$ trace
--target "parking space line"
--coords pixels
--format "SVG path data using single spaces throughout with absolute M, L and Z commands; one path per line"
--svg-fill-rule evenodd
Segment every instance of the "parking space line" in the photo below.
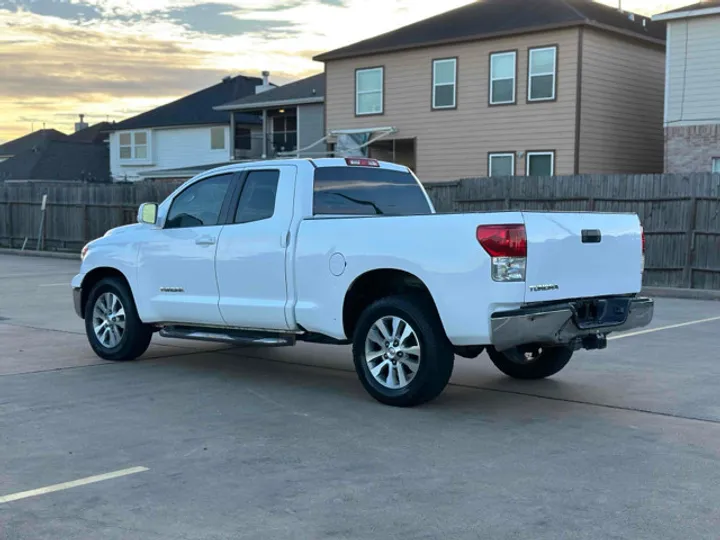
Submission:
M 112 472 L 80 479 L 68 482 L 53 485 L 0 497 L 0 504 L 2 504 L 18 500 L 51 493 L 102 481 L 108 480 L 138 473 L 150 470 L 145 467 L 133 467 L 126 469 Z
M 642 335 L 656 332 L 666 330 L 674 329 L 693 325 L 716 321 L 720 321 L 720 316 L 714 317 L 691 321 L 649 329 L 613 336 L 608 337 L 608 340 L 614 340 Z

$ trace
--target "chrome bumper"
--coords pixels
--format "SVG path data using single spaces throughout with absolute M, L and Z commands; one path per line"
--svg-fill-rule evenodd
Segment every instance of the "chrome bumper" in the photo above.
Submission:
M 491 319 L 492 344 L 496 349 L 501 350 L 525 344 L 558 345 L 572 345 L 582 341 L 583 337 L 605 335 L 614 332 L 621 332 L 646 326 L 652 321 L 654 310 L 654 301 L 647 298 L 615 298 L 586 301 L 572 302 L 535 307 L 530 307 L 512 311 L 495 313 Z M 598 313 L 595 318 L 580 316 L 580 309 L 589 304 L 593 304 Z

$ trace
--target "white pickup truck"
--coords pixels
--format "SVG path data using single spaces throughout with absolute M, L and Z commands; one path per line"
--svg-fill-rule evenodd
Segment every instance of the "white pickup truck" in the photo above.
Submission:
M 145 352 L 155 331 L 166 337 L 217 341 L 250 346 L 288 346 L 300 341 L 352 345 L 356 372 L 367 391 L 380 402 L 396 406 L 413 406 L 430 400 L 442 393 L 452 373 L 455 354 L 473 359 L 484 351 L 503 373 L 519 379 L 540 379 L 560 372 L 577 349 L 604 349 L 607 334 L 648 325 L 653 315 L 653 300 L 639 297 L 644 266 L 644 234 L 636 214 L 505 212 L 437 214 L 421 183 L 407 167 L 361 158 L 329 158 L 240 163 L 208 171 L 184 183 L 161 204 L 146 203 L 140 207 L 137 224 L 115 228 L 83 248 L 81 271 L 72 281 L 76 313 L 84 320 L 90 345 L 101 358 L 119 361 L 136 359 Z

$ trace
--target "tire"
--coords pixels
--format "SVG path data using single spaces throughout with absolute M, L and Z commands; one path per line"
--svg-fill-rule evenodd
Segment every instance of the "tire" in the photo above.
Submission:
M 380 403 L 398 407 L 413 407 L 430 401 L 440 395 L 447 385 L 453 370 L 454 362 L 454 351 L 444 332 L 442 324 L 431 302 L 420 296 L 393 296 L 379 300 L 366 308 L 360 317 L 353 338 L 353 354 L 356 371 L 361 382 L 368 393 Z M 398 337 L 395 341 L 384 338 L 378 325 L 384 325 L 388 337 L 393 338 L 393 326 Z
M 573 351 L 566 347 L 552 347 L 544 348 L 530 345 L 517 347 L 500 352 L 493 347 L 488 347 L 488 353 L 493 364 L 503 373 L 513 378 L 527 380 L 536 380 L 549 377 L 558 373 L 567 365 L 573 355 Z
M 111 277 L 100 281 L 91 289 L 85 309 L 85 325 L 87 337 L 93 350 L 100 358 L 113 361 L 128 361 L 136 359 L 146 352 L 152 338 L 152 329 L 140 320 L 129 288 L 123 280 Z M 104 328 L 96 334 L 95 326 L 100 326 Z

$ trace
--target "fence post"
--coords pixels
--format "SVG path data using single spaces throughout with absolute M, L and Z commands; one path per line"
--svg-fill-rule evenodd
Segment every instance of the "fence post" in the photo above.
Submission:
M 695 233 L 697 218 L 697 209 L 698 201 L 696 197 L 692 197 L 690 201 L 691 205 L 690 210 L 688 229 L 686 240 L 686 260 L 683 275 L 683 282 L 687 288 L 692 288 L 693 268 L 694 255 Z
M 591 196 L 588 200 L 587 211 L 590 212 L 594 212 L 595 208 L 595 201 L 594 197 Z

